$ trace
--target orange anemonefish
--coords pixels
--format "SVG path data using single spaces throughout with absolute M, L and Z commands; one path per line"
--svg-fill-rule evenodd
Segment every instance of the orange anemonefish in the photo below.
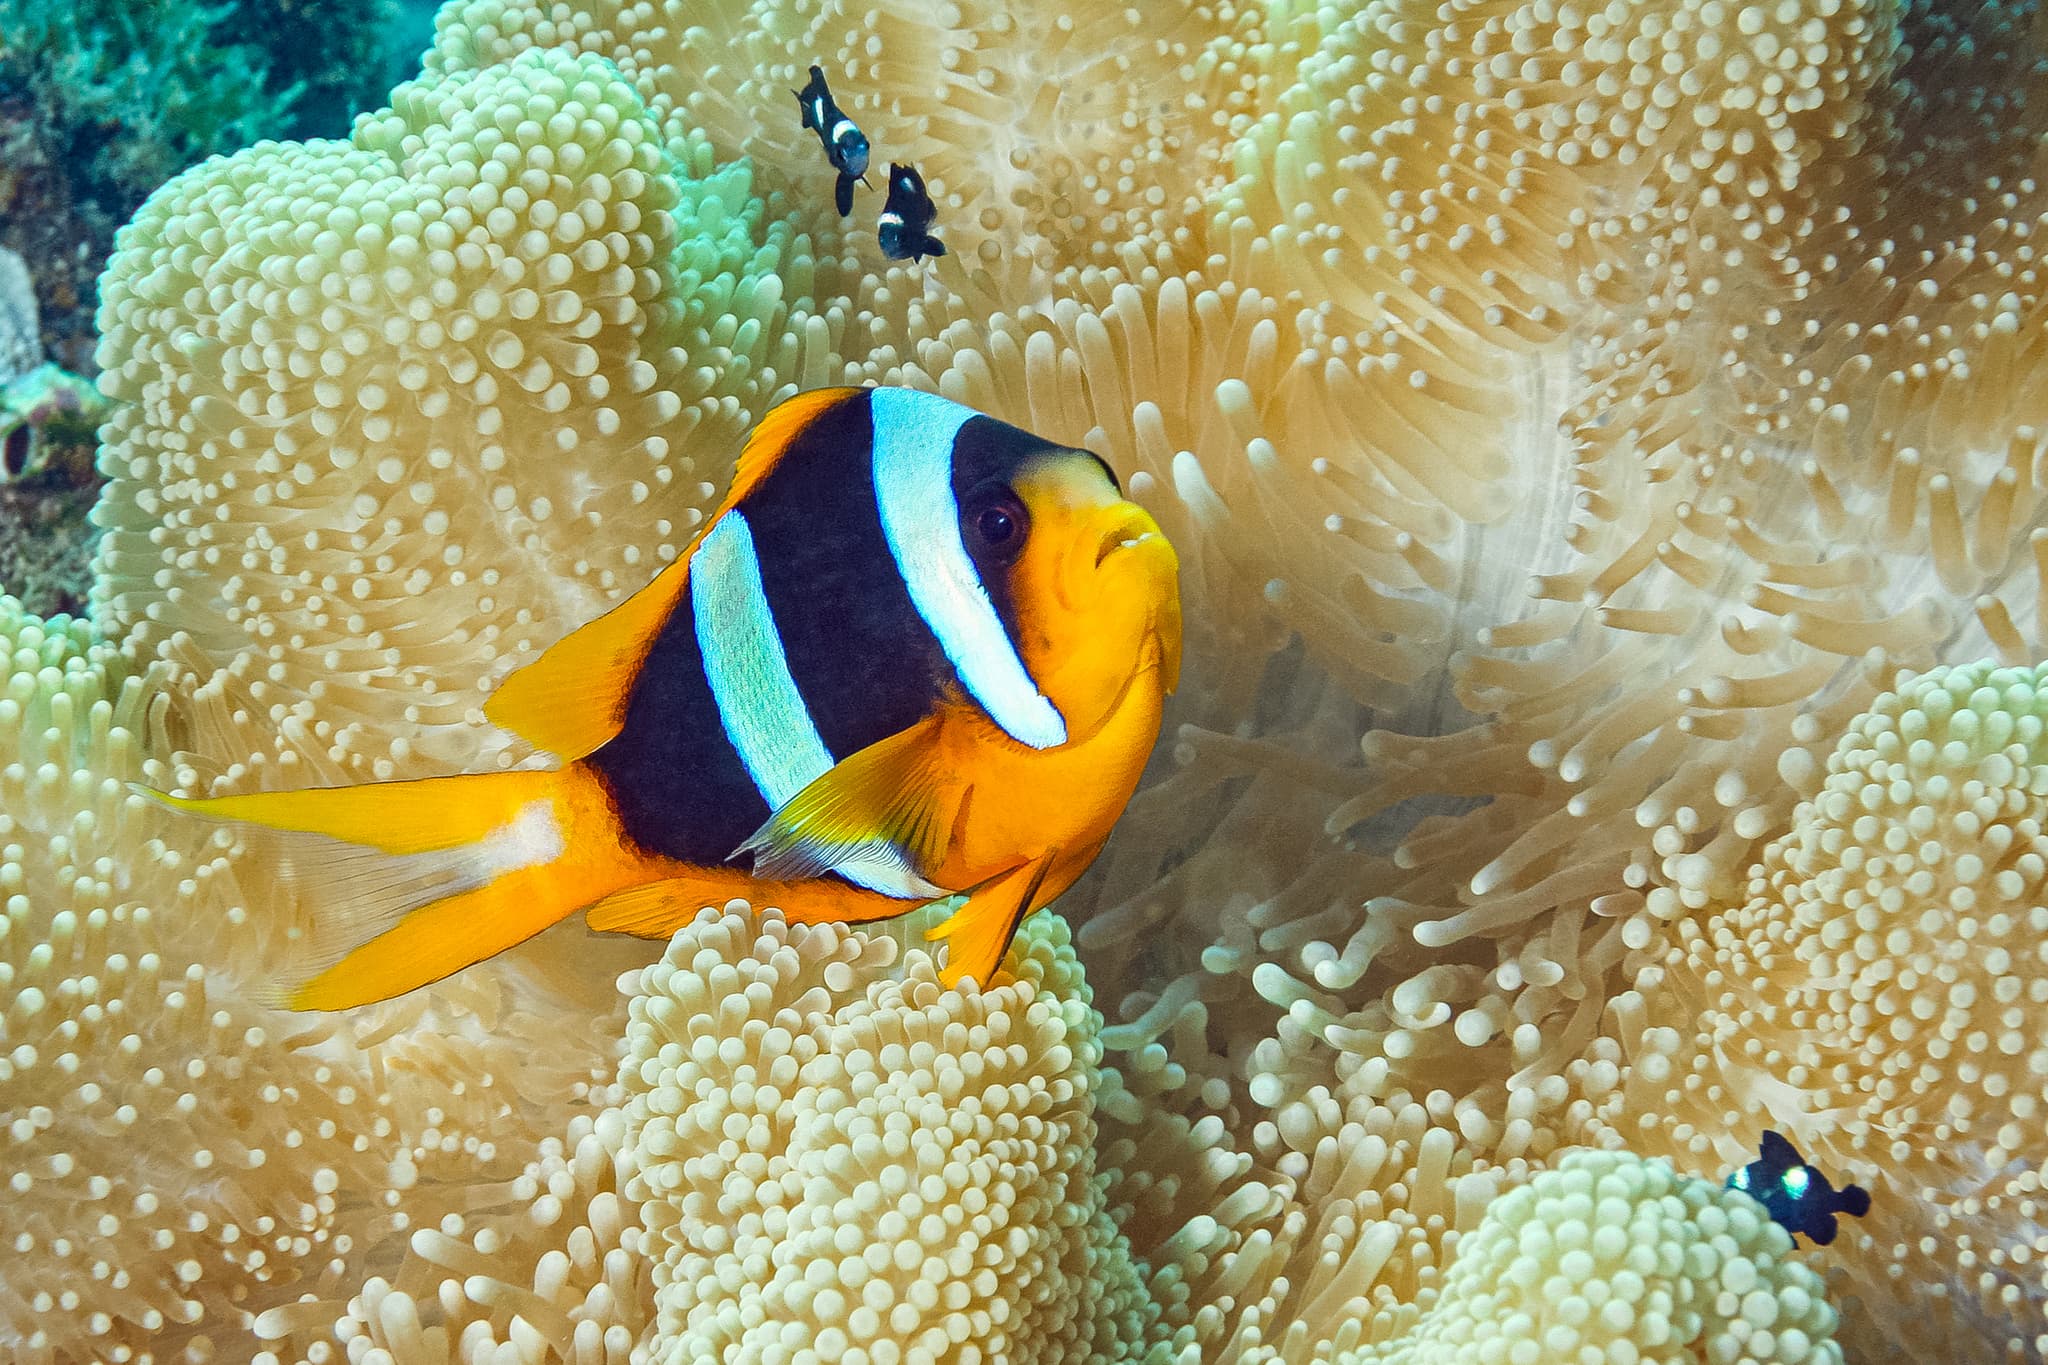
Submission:
M 149 793 L 179 810 L 266 827 L 281 844 L 283 870 L 313 903 L 315 975 L 281 994 L 291 1009 L 337 1009 L 397 996 L 507 949 L 581 908 L 595 929 L 666 938 L 703 906 L 743 895 L 803 922 L 877 920 L 956 893 L 967 899 L 927 937 L 948 942 L 943 983 L 988 982 L 1021 919 L 1067 889 L 1096 856 L 1147 763 L 1179 668 L 1177 557 L 1148 513 L 1126 500 L 1107 465 L 935 395 L 892 387 L 804 392 L 770 411 L 747 441 L 727 497 L 683 555 L 643 589 L 507 678 L 485 707 L 486 718 L 565 760 L 560 767 L 197 800 Z

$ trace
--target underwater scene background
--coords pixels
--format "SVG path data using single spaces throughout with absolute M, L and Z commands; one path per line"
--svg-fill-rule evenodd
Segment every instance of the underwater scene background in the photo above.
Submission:
M 19 1361 L 1564 1361 L 2039 1360 L 2048 1354 L 2048 838 L 2048 449 L 2048 309 L 2042 282 L 2048 22 L 2035 5 L 1881 1 L 1064 4 L 450 0 L 431 19 L 378 6 L 0 1 L 0 248 L 0 381 L 97 373 L 97 452 L 41 407 L 5 483 L 0 622 L 10 669 L 0 688 L 0 1355 Z M 1180 551 L 1188 652 L 1153 770 L 1090 876 L 1024 928 L 994 989 L 942 991 L 919 927 L 799 926 L 741 904 L 710 908 L 661 952 L 571 923 L 424 991 L 348 1013 L 293 1015 L 261 1002 L 305 909 L 253 846 L 150 805 L 128 783 L 219 794 L 490 769 L 532 757 L 481 713 L 504 674 L 640 586 L 690 541 L 755 419 L 792 391 L 866 381 L 926 388 L 1106 458 Z M 886 257 L 866 190 L 845 220 L 790 97 L 815 61 L 877 152 L 923 172 L 945 257 Z M 1725 1177 L 1753 1162 L 1766 1129 L 1871 1203 L 1825 1247 L 1800 1243 Z

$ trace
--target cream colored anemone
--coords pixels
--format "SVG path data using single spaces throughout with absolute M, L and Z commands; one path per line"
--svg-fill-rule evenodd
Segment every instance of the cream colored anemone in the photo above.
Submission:
M 1646 1350 L 1660 1360 L 1841 1362 L 1842 1350 L 1832 1338 L 1837 1319 L 1813 1270 L 1788 1256 L 1790 1239 L 1755 1202 L 1705 1181 L 1677 1177 L 1667 1165 L 1615 1152 L 1579 1153 L 1494 1201 L 1481 1225 L 1464 1239 L 1439 1296 L 1412 1331 L 1393 1342 L 1345 1355 L 1346 1365 L 1535 1365 L 1548 1361 L 1633 1361 Z
M 1061 919 L 1028 919 L 1008 964 L 1016 976 L 977 996 L 940 990 L 929 952 L 832 926 L 792 927 L 733 905 L 680 931 L 662 963 L 642 971 L 613 1109 L 599 1126 L 622 1125 L 621 1172 L 642 1203 L 659 1311 L 647 1359 L 1045 1360 L 1375 1361 L 1628 1359 L 1627 1351 L 1677 1352 L 1680 1359 L 1835 1360 L 1834 1317 L 1811 1270 L 1785 1257 L 1790 1240 L 1753 1201 L 1622 1153 L 1580 1153 L 1503 1195 L 1498 1178 L 1453 1171 L 1451 1136 L 1413 1112 L 1398 1131 L 1358 1133 L 1302 1184 L 1257 1179 L 1222 1137 L 1161 1126 L 1096 1069 L 1098 1023 Z M 1098 1103 L 1112 1130 L 1136 1124 L 1097 1176 Z
M 919 949 L 893 980 L 894 940 L 834 927 L 787 927 L 776 917 L 756 928 L 739 906 L 704 916 L 676 936 L 662 962 L 643 971 L 622 1062 L 625 1190 L 641 1202 L 655 1268 L 656 1339 L 649 1358 L 677 1362 L 730 1358 L 812 1361 L 1104 1361 L 1134 1354 L 1156 1327 L 1141 1276 L 1108 1217 L 1092 1151 L 1099 1054 L 1093 1014 L 1061 922 L 1041 915 L 1024 931 L 1011 962 L 1020 979 L 966 996 L 940 988 L 932 955 Z
M 1784 1257 L 1787 1239 L 1751 1201 L 1621 1153 L 1577 1153 L 1554 1172 L 1457 1172 L 1452 1138 L 1414 1108 L 1395 1130 L 1359 1134 L 1300 1184 L 1258 1174 L 1210 1120 L 1194 1128 L 1148 1110 L 1097 1067 L 1099 1023 L 1061 920 L 1028 920 L 1000 984 L 980 996 L 940 990 L 928 950 L 834 926 L 795 926 L 737 903 L 704 913 L 678 934 L 662 962 L 625 978 L 633 1003 L 618 1077 L 511 1188 L 550 1229 L 514 1244 L 498 1227 L 415 1230 L 396 1277 L 367 1280 L 333 1326 L 352 1359 L 373 1348 L 398 1365 L 536 1357 L 584 1363 L 715 1359 L 1214 1361 L 1242 1364 L 1456 1360 L 1460 1344 L 1483 1338 L 1591 1345 L 1618 1361 L 1630 1350 L 1768 1362 L 1836 1359 L 1831 1311 L 1810 1271 Z M 334 1304 L 312 1299 L 258 1316 L 258 1337 L 295 1337 L 317 1361 Z M 1489 1315 L 1488 1299 L 1514 1301 L 1518 1315 Z
M 1134 804 L 1098 889 L 1110 912 L 1083 932 L 1097 973 L 1144 980 L 1109 1035 L 1115 1045 L 1174 1044 L 1138 1064 L 1171 1069 L 1182 1104 L 1217 1107 L 1267 1161 L 1310 1150 L 1337 1122 L 1421 1095 L 1484 1154 L 1539 1156 L 1578 1133 L 1563 1068 L 1596 1040 L 1627 949 L 1697 909 L 1792 811 L 1780 754 L 1835 734 L 1897 663 L 2024 651 L 2037 608 L 2035 382 L 2040 292 L 2031 242 L 2044 200 L 2012 166 L 2022 135 L 1950 126 L 1935 168 L 1921 91 L 1956 81 L 1998 98 L 2024 91 L 2027 39 L 1987 13 L 1974 65 L 1924 45 L 1905 66 L 1893 13 L 1705 5 L 1581 9 L 1473 5 L 1443 26 L 1368 6 L 1302 70 L 1328 100 L 1247 141 L 1271 147 L 1271 173 L 1247 176 L 1239 273 L 1271 294 L 1292 287 L 1356 315 L 1447 338 L 1414 392 L 1444 376 L 1507 375 L 1505 408 L 1462 427 L 1392 401 L 1355 409 L 1402 451 L 1460 430 L 1485 465 L 1430 464 L 1444 488 L 1387 487 L 1393 467 L 1357 444 L 1324 446 L 1317 464 L 1248 442 L 1244 461 L 1178 458 L 1183 488 L 1215 466 L 1272 489 L 1351 483 L 1388 517 L 1422 507 L 1456 530 L 1380 541 L 1442 571 L 1386 606 L 1366 596 L 1371 572 L 1274 582 L 1267 599 L 1297 625 L 1333 687 L 1287 668 L 1268 677 L 1262 742 L 1247 742 L 1240 703 L 1179 736 L 1176 771 Z M 1283 491 L 1292 519 L 1238 520 L 1255 502 L 1236 492 L 1208 503 L 1213 524 L 1297 549 L 1315 504 Z M 1506 330 L 1539 312 L 1506 291 L 1533 278 L 1557 284 L 1540 316 L 1572 338 L 1569 352 Z M 1321 607 L 1350 592 L 1350 630 L 1379 636 L 1329 662 Z M 1340 292 L 1333 275 L 1375 280 L 1400 274 L 1404 288 Z M 1260 228 L 1283 210 L 1303 216 L 1312 233 Z M 1363 727 L 1362 764 L 1342 754 Z M 1469 194 L 1482 156 L 1495 175 Z M 1197 923 L 1208 943 L 1175 949 Z M 1359 345 L 1365 364 L 1397 351 Z
M 254 1314 L 259 1334 L 310 1343 L 329 1334 L 366 1267 L 390 1263 L 425 1230 L 472 1234 L 531 1267 L 563 1210 L 544 1198 L 558 1168 L 564 1106 L 612 1069 L 602 1027 L 567 1034 L 531 1010 L 604 1017 L 606 1000 L 576 994 L 571 981 L 512 963 L 497 981 L 480 977 L 345 1020 L 286 1015 L 249 1003 L 290 911 L 248 894 L 263 878 L 225 837 L 194 830 L 128 789 L 130 780 L 162 781 L 176 707 L 165 703 L 169 668 L 134 669 L 79 621 L 39 621 L 0 597 L 0 898 L 0 978 L 8 990 L 0 1073 L 7 1271 L 0 1279 L 0 1340 L 10 1361 L 167 1360 L 248 1354 Z M 473 1312 L 504 1329 L 515 1308 L 488 1298 Z
M 606 63 L 538 52 L 512 65 L 402 88 L 346 142 L 264 144 L 181 175 L 122 231 L 101 310 L 103 387 L 124 403 L 108 429 L 101 462 L 112 483 L 95 516 L 106 529 L 95 609 L 130 645 L 174 660 L 184 690 L 220 695 L 250 718 L 242 733 L 200 737 L 201 757 L 278 771 L 271 785 L 394 776 L 502 752 L 475 712 L 506 666 L 639 587 L 681 547 L 791 346 L 782 329 L 786 234 L 765 232 L 743 168 L 711 173 L 702 142 L 668 135 Z
M 1101 99 L 1197 101 L 1074 120 L 1018 102 L 1034 17 L 964 9 L 954 50 L 898 11 L 489 2 L 444 10 L 428 76 L 347 144 L 246 152 L 164 192 L 155 215 L 210 184 L 176 250 L 147 254 L 173 220 L 146 216 L 110 289 L 109 365 L 141 401 L 114 429 L 105 618 L 177 665 L 184 777 L 248 784 L 431 769 L 510 757 L 464 721 L 499 668 L 620 594 L 678 543 L 739 428 L 780 388 L 849 378 L 925 384 L 1109 454 L 1181 546 L 1193 639 L 1172 756 L 1069 911 L 1103 910 L 1085 937 L 1143 1135 L 1202 1134 L 1231 1153 L 1218 1170 L 1161 1141 L 1129 1164 L 1134 1239 L 1175 1267 L 1202 1339 L 1306 1361 L 1367 1310 L 1388 1336 L 1432 1293 L 1481 1187 L 1445 1210 L 1440 1176 L 1524 1172 L 1628 1116 L 1592 1121 L 1603 1070 L 1665 1025 L 1616 1010 L 1627 951 L 1686 934 L 1796 806 L 1779 756 L 1836 735 L 1898 663 L 2036 652 L 2040 290 L 2039 111 L 2026 104 L 2039 35 L 1988 9 L 1965 23 L 1890 5 L 1488 3 L 1201 11 L 1163 26 Z M 392 191 L 436 156 L 484 177 L 496 128 L 537 194 L 593 195 L 536 100 L 573 100 L 660 145 L 647 179 L 602 201 L 641 206 L 630 301 L 594 306 L 595 340 L 536 310 L 489 398 L 454 378 L 441 416 L 372 371 L 408 355 L 435 376 L 443 348 L 385 340 L 455 319 L 298 244 L 283 216 L 345 182 Z M 819 208 L 821 155 L 796 129 L 787 89 L 816 57 L 878 144 L 929 160 L 956 252 L 933 266 L 890 264 Z M 330 355 L 408 464 L 389 489 L 324 396 Z M 695 275 L 656 242 L 669 193 L 718 238 Z M 482 216 L 478 250 L 553 259 L 551 224 Z M 1010 175 L 967 153 L 1043 115 L 1056 126 Z M 665 391 L 707 425 L 663 491 Z M 336 345 L 293 309 L 331 288 L 368 312 Z M 1236 1200 L 1212 1241 L 1161 1188 L 1172 1180 Z M 628 392 L 653 372 L 645 431 L 579 383 Z M 425 599 L 337 612 L 359 582 L 373 606 L 418 565 Z M 330 482 L 383 519 L 331 528 Z M 433 531 L 398 493 L 479 513 Z M 356 688 L 311 649 L 406 684 Z M 541 1284 L 521 1252 L 478 1286 Z M 1107 11 L 1075 28 L 1095 48 L 1127 20 Z M 416 1303 L 453 1277 L 411 1261 Z M 415 411 L 453 434 L 396 443 Z M 494 966 L 476 976 L 521 1004 L 535 998 Z M 560 939 L 526 959 L 569 981 Z M 258 340 L 253 298 L 294 321 Z M 533 443 L 483 440 L 487 409 Z M 702 299 L 686 328 L 660 300 Z M 401 1299 L 357 1296 L 363 1323 Z M 1072 184 L 1109 202 L 1061 209 Z M 262 188 L 289 166 L 299 199 Z
M 398 1365 L 539 1358 L 579 1365 L 625 1365 L 648 1336 L 654 1298 L 649 1263 L 636 1208 L 618 1192 L 618 1113 L 578 1114 L 563 1136 L 542 1141 L 531 1164 L 501 1190 L 505 1201 L 525 1215 L 508 1230 L 506 1222 L 452 1217 L 414 1231 L 386 1251 L 403 1254 L 394 1276 L 335 1277 L 353 1291 L 345 1304 L 313 1298 L 272 1309 L 255 1319 L 252 1330 L 276 1358 L 320 1361 L 337 1357 L 336 1342 L 352 1361 L 371 1349 Z M 587 1096 L 593 1107 L 610 1092 L 599 1088 Z
M 1199 260 L 1198 196 L 1227 177 L 1235 122 L 1271 96 L 1268 18 L 1256 7 L 1172 3 L 1088 8 L 981 0 L 944 7 L 833 2 L 813 7 L 736 2 L 554 5 L 527 0 L 466 0 L 442 9 L 426 68 L 435 72 L 490 66 L 537 45 L 597 52 L 615 61 L 654 107 L 705 133 L 722 157 L 749 156 L 776 211 L 815 235 L 843 273 L 831 292 L 852 291 L 860 274 L 884 265 L 871 224 L 886 194 L 889 161 L 918 165 L 936 204 L 951 256 L 941 265 L 949 286 L 1001 299 L 1044 295 L 1062 266 L 1112 264 L 1125 243 L 1184 246 Z M 865 129 L 873 148 L 872 191 L 857 191 L 855 215 L 842 223 L 832 208 L 832 171 L 815 134 L 802 128 L 794 98 L 811 64 L 821 64 L 843 111 Z
M 2041 671 L 1980 663 L 1904 678 L 1853 722 L 1825 760 L 1801 749 L 1786 755 L 1786 774 L 1804 794 L 1790 827 L 1746 874 L 1722 882 L 1707 913 L 1674 925 L 1632 960 L 1635 989 L 1614 1002 L 1617 1048 L 1604 1049 L 1574 1077 L 1614 1139 L 1707 1170 L 1739 1163 L 1755 1129 L 1778 1126 L 1824 1171 L 1872 1190 L 1871 1215 L 1848 1221 L 1827 1262 L 1893 1342 L 1923 1352 L 2024 1350 L 2048 1337 L 2048 1236 L 2041 1227 L 2040 1129 L 2048 1104 L 2048 1046 L 2036 1021 L 2048 1001 L 2048 846 L 2041 833 L 2048 816 L 2048 691 Z

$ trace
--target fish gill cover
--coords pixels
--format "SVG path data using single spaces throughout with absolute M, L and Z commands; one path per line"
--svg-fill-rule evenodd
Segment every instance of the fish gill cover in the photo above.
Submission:
M 2045 1349 L 2040 1122 L 2047 1073 L 2039 675 L 2048 569 L 2041 281 L 2043 24 L 2032 6 L 1471 3 L 1447 8 L 950 6 L 943 24 L 896 8 L 458 3 L 443 8 L 422 75 L 341 141 L 260 146 L 180 175 L 127 228 L 103 292 L 105 530 L 92 624 L 12 615 L 0 728 L 10 1248 L 0 1322 L 22 1359 L 687 1358 L 702 1333 L 790 1324 L 760 1351 L 796 1350 L 833 1302 L 913 1333 L 869 1357 L 969 1359 L 1004 1331 L 1011 1357 L 1279 1361 L 1677 1355 L 1680 1359 L 2001 1358 Z M 861 936 L 711 910 L 653 968 L 571 925 L 439 987 L 313 1022 L 265 1011 L 248 994 L 297 910 L 233 836 L 175 827 L 122 783 L 222 792 L 487 768 L 524 757 L 478 715 L 502 673 L 640 584 L 689 540 L 751 420 L 792 389 L 874 380 L 933 388 L 1035 431 L 1102 450 L 1182 550 L 1189 639 L 1175 740 L 1067 916 L 1027 926 L 999 1014 L 925 986 L 915 951 L 875 981 Z M 948 232 L 946 258 L 889 262 L 857 214 L 842 228 L 787 99 L 814 60 L 883 157 L 918 165 Z M 1005 1119 L 886 1108 L 905 1068 L 992 1085 L 1030 1117 L 1003 1179 L 1044 1221 L 935 1256 L 931 1304 L 896 1261 L 939 1247 L 907 1210 L 983 1239 L 988 1197 L 940 1151 Z M 1768 1127 L 1872 1194 L 1871 1213 L 1807 1253 L 1721 1181 Z M 891 1251 L 735 1308 L 792 1223 L 782 1190 Z M 736 1109 L 715 1133 L 667 1119 L 687 1080 Z M 878 1096 L 872 1135 L 839 1096 Z

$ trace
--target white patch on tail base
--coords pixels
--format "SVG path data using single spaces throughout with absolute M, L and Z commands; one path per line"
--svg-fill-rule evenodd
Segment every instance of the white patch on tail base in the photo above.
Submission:
M 552 803 L 535 799 L 480 840 L 446 849 L 398 855 L 321 834 L 241 824 L 245 838 L 278 858 L 276 881 L 294 893 L 301 920 L 286 936 L 294 943 L 272 986 L 257 992 L 266 1003 L 282 1003 L 293 991 L 415 911 L 440 900 L 480 888 L 512 872 L 560 859 L 566 847 Z

